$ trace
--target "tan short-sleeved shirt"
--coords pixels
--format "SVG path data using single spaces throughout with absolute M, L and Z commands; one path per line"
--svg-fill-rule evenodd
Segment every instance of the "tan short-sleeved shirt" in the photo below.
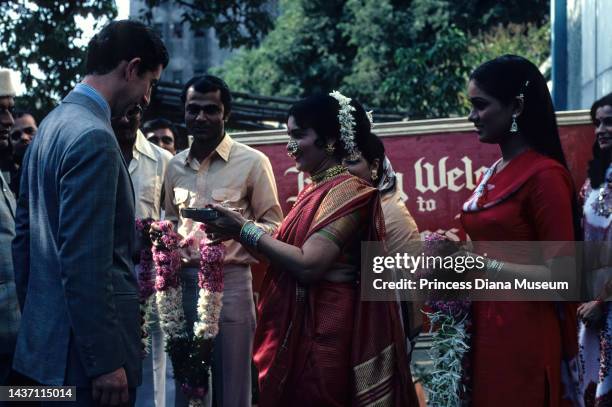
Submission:
M 402 200 L 400 191 L 397 189 L 393 192 L 381 195 L 381 204 L 385 222 L 386 235 L 385 240 L 389 254 L 408 252 L 416 247 L 409 242 L 419 241 L 420 237 L 417 225 Z
M 283 216 L 279 202 L 276 184 L 269 159 L 262 153 L 241 143 L 235 141 L 227 134 L 214 151 L 201 163 L 189 155 L 190 150 L 185 150 L 178 154 L 170 161 L 165 180 L 165 201 L 166 219 L 178 223 L 178 232 L 183 237 L 188 236 L 195 228 L 194 245 L 191 251 L 190 262 L 195 267 L 199 262 L 197 243 L 205 235 L 197 229 L 199 223 L 180 217 L 180 209 L 188 207 L 202 208 L 209 204 L 228 201 L 231 207 L 242 209 L 244 218 L 253 220 L 265 229 L 267 233 L 272 233 L 281 223 Z M 229 241 L 224 243 L 228 249 L 224 263 L 252 264 L 257 262 L 238 242 Z
M 133 149 L 133 157 L 128 166 L 134 190 L 135 198 L 135 213 L 137 218 L 151 218 L 156 220 L 160 220 L 162 205 L 161 199 L 162 193 L 164 176 L 169 162 L 172 157 L 171 153 L 149 142 L 139 129 L 138 129 L 135 143 Z

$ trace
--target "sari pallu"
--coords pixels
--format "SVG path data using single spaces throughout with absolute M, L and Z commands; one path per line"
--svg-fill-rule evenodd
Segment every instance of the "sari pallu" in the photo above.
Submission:
M 361 302 L 358 282 L 342 283 L 322 281 L 308 287 L 301 287 L 290 274 L 270 267 L 263 283 L 259 308 L 259 316 L 254 345 L 254 359 L 259 371 L 260 395 L 259 403 L 262 407 L 287 405 L 346 406 L 403 406 L 418 405 L 405 352 L 400 323 L 395 304 L 386 302 Z M 319 185 L 313 185 L 302 192 L 277 233 L 277 239 L 300 248 L 310 236 L 336 220 L 358 210 L 367 211 L 369 224 L 364 239 L 380 241 L 385 232 L 377 190 L 351 175 L 342 175 Z

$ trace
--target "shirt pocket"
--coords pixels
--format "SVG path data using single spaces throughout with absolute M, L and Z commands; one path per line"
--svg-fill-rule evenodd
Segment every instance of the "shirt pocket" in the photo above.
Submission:
M 226 201 L 233 203 L 239 203 L 243 198 L 241 189 L 227 188 L 218 188 L 212 190 L 211 196 L 213 200 L 219 203 Z
M 139 195 L 140 200 L 147 204 L 152 205 L 159 201 L 159 196 L 160 192 L 161 184 L 159 177 L 156 177 L 149 180 L 148 182 L 141 184 L 140 188 Z
M 172 189 L 174 194 L 173 202 L 176 206 L 180 208 L 187 207 L 189 203 L 189 190 L 184 188 L 176 187 Z

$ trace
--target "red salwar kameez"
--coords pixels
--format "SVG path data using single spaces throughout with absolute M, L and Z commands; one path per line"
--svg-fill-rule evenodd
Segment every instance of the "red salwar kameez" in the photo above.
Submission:
M 335 282 L 324 280 L 306 287 L 299 285 L 290 273 L 272 267 L 268 271 L 263 284 L 259 305 L 259 315 L 254 344 L 254 359 L 259 372 L 260 395 L 259 405 L 263 407 L 282 406 L 417 406 L 417 401 L 406 355 L 401 327 L 396 305 L 388 302 L 360 302 L 359 278 L 359 241 L 364 240 L 381 240 L 384 234 L 384 225 L 377 191 L 359 179 L 345 173 L 329 180 L 307 187 L 300 195 L 278 231 L 277 239 L 300 248 L 308 238 L 343 218 L 356 214 L 361 223 L 361 233 L 354 233 L 343 242 L 340 263 L 352 262 L 356 271 L 353 281 Z
M 472 306 L 471 385 L 471 406 L 478 407 L 570 406 L 576 394 L 574 378 L 577 373 L 576 304 L 547 302 L 474 302 Z M 574 241 L 572 202 L 573 187 L 569 173 L 561 164 L 532 150 L 528 150 L 515 158 L 503 169 L 489 178 L 477 199 L 477 210 L 473 205 L 470 211 L 465 205 L 461 217 L 464 229 L 473 241 Z M 523 264 L 537 264 L 526 258 Z M 540 259 L 551 258 L 545 252 Z

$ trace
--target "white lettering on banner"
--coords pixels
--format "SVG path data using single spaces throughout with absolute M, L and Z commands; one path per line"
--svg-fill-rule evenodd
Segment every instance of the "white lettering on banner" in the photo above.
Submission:
M 448 171 L 448 188 L 450 191 L 457 192 L 464 188 L 466 184 L 464 183 L 463 183 L 459 185 L 455 184 L 455 181 L 461 177 L 464 173 L 465 172 L 457 168 L 453 169 Z
M 424 193 L 430 190 L 434 193 L 446 185 L 445 167 L 445 163 L 448 157 L 443 157 L 439 162 L 439 185 L 436 185 L 434 170 L 435 172 L 435 167 L 428 162 L 421 164 L 425 157 L 422 157 L 414 163 L 415 174 L 415 181 L 416 189 L 423 193 Z M 426 172 L 427 184 L 423 184 L 423 168 Z
M 295 166 L 293 166 L 284 171 L 283 175 L 285 176 L 289 174 L 297 174 L 298 192 L 299 194 L 305 186 L 311 183 L 310 178 L 306 178 L 303 172 L 299 171 Z M 399 189 L 401 201 L 406 202 L 409 197 L 404 190 L 403 177 L 403 173 L 399 172 L 396 172 L 396 187 Z M 292 196 L 287 198 L 286 202 L 291 203 L 296 201 L 297 196 Z
M 426 161 L 424 156 L 420 158 L 414 163 L 415 177 L 415 183 L 414 188 L 421 193 L 431 192 L 436 193 L 442 189 L 446 188 L 452 192 L 459 192 L 466 188 L 471 191 L 475 189 L 477 180 L 485 172 L 487 168 L 483 166 L 474 172 L 472 160 L 466 156 L 462 157 L 460 161 L 463 163 L 463 168 L 453 168 L 447 169 L 447 162 L 450 156 L 444 156 L 438 160 L 436 165 Z M 311 183 L 310 178 L 306 177 L 304 173 L 300 171 L 294 166 L 285 170 L 284 175 L 293 174 L 297 174 L 297 185 L 298 193 L 302 191 L 304 187 Z M 432 212 L 437 210 L 437 203 L 435 199 L 431 198 L 427 199 L 419 195 L 416 199 L 419 212 Z M 403 173 L 396 171 L 396 184 L 400 191 L 401 198 L 405 203 L 409 198 L 404 189 Z M 292 196 L 286 199 L 288 203 L 292 203 L 296 201 L 297 196 Z M 411 186 L 409 185 L 408 191 L 412 190 Z
M 417 202 L 419 212 L 430 212 L 436 210 L 436 203 L 434 199 L 432 199 L 424 200 L 422 196 L 418 196 L 416 200 Z
M 406 202 L 409 198 L 409 196 L 405 193 L 404 189 L 403 180 L 403 173 L 399 172 L 396 172 L 396 185 L 400 192 L 400 196 L 403 202 Z
M 486 171 L 486 167 L 480 167 L 477 171 L 473 172 L 472 161 L 465 155 L 461 160 L 464 166 L 463 170 L 459 168 L 453 168 L 447 171 L 446 164 L 449 157 L 445 156 L 438 161 L 437 168 L 432 164 L 428 162 L 423 162 L 426 157 L 422 157 L 416 161 L 414 165 L 415 175 L 415 187 L 419 192 L 424 193 L 428 191 L 435 193 L 447 186 L 450 191 L 457 192 L 465 188 L 472 190 L 476 187 L 475 182 L 484 171 Z M 462 177 L 465 177 L 462 183 L 457 183 Z

